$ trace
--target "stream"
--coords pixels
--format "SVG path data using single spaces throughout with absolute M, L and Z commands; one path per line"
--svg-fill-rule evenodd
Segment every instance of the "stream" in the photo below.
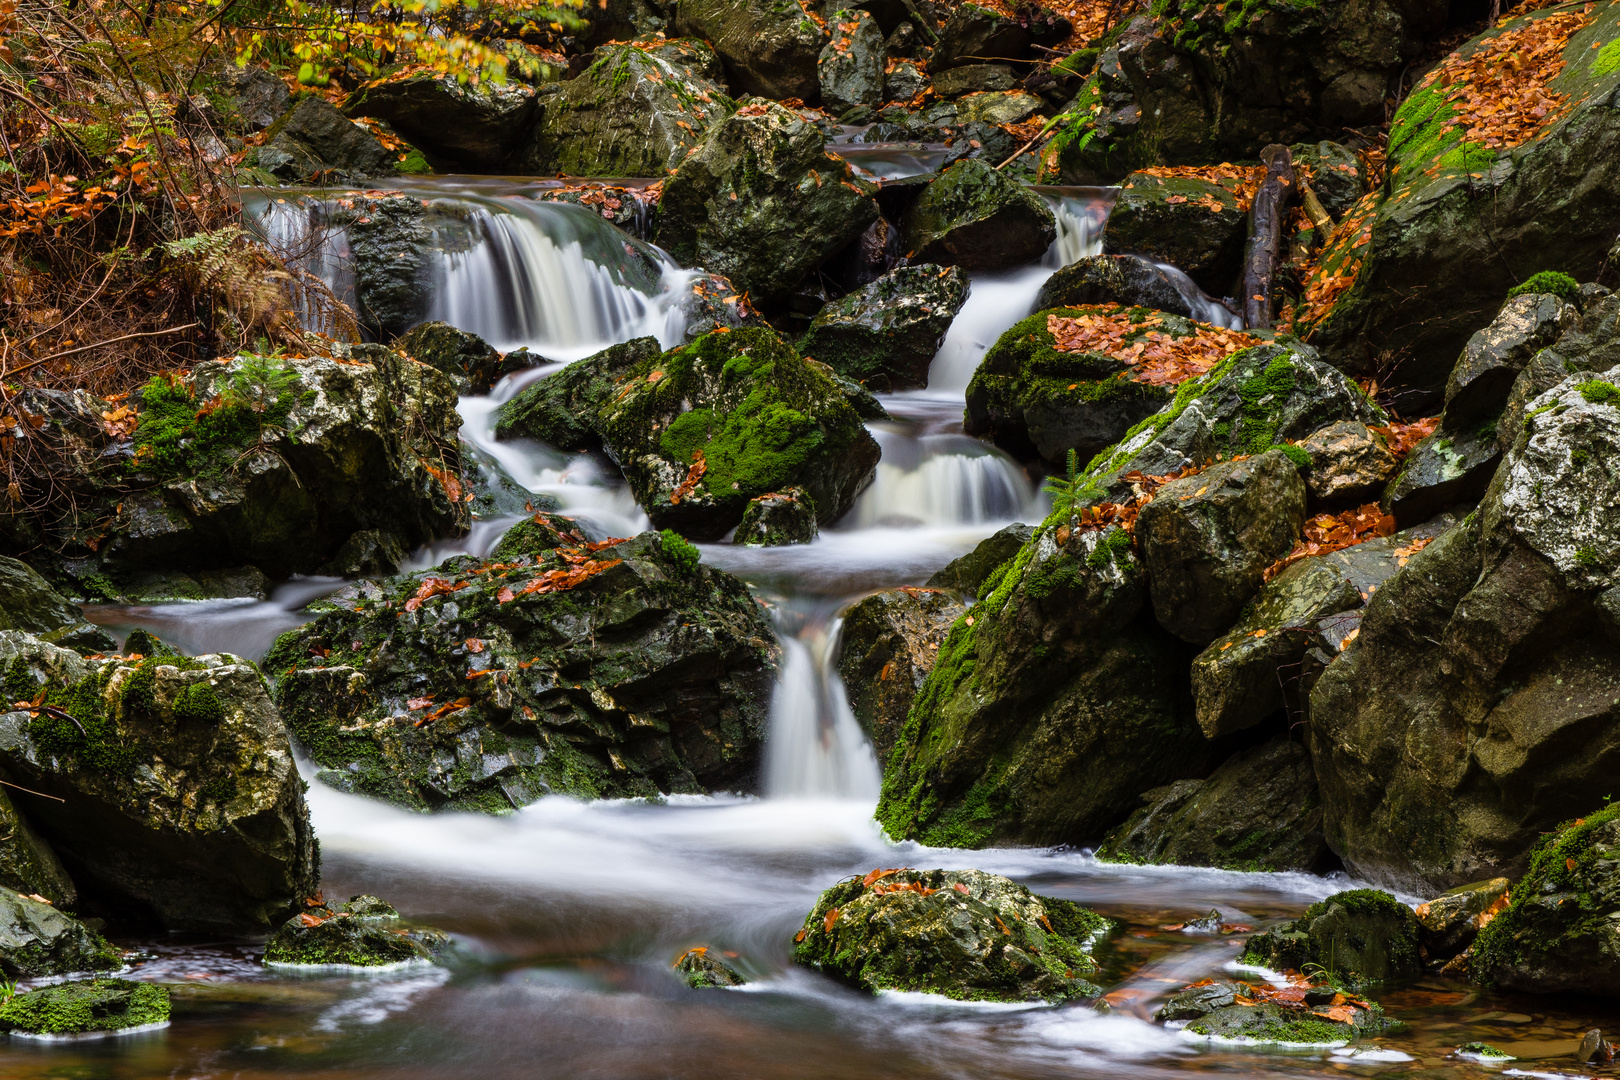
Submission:
M 1039 485 L 1004 453 L 961 434 L 963 391 L 986 347 L 1030 309 L 1041 283 L 1061 265 L 1095 252 L 1113 194 L 1105 189 L 1041 189 L 1061 220 L 1059 237 L 1041 264 L 998 276 L 979 275 L 934 362 L 928 389 L 883 397 L 894 419 L 870 425 L 884 452 L 875 480 L 844 519 L 807 547 L 701 546 L 703 560 L 740 576 L 769 604 L 785 651 L 765 750 L 761 796 L 671 797 L 659 803 L 545 799 L 511 816 L 419 815 L 312 784 L 307 798 L 322 847 L 325 895 L 379 894 L 411 918 L 452 932 L 460 949 L 452 966 L 355 975 L 264 970 L 258 943 L 171 937 L 115 940 L 141 952 L 131 976 L 174 986 L 174 1020 L 167 1029 L 87 1044 L 0 1043 L 0 1076 L 73 1078 L 570 1078 L 1157 1077 L 1196 1071 L 1237 1076 L 1581 1076 L 1568 1055 L 1588 1028 L 1618 1026 L 1613 1006 L 1584 1000 L 1497 995 L 1437 976 L 1378 996 L 1387 1012 L 1410 1027 L 1361 1048 L 1290 1053 L 1201 1043 L 1150 1022 L 1156 1005 L 1190 980 L 1229 976 L 1243 937 L 1162 929 L 1219 909 L 1224 920 L 1264 928 L 1353 883 L 1346 878 L 1105 864 L 1076 849 L 957 851 L 888 843 L 872 820 L 880 774 L 835 673 L 842 609 L 873 590 L 918 583 L 1004 525 L 1045 517 Z M 628 537 L 648 522 L 604 460 L 493 439 L 494 410 L 536 378 L 612 343 L 648 333 L 679 343 L 692 274 L 585 209 L 533 200 L 533 183 L 438 177 L 407 182 L 414 194 L 459 205 L 478 242 L 440 256 L 431 311 L 506 350 L 522 345 L 555 362 L 507 377 L 490 396 L 462 399 L 463 438 L 530 493 L 550 496 L 594 533 Z M 962 1004 L 918 994 L 862 995 L 790 964 L 791 938 L 821 891 L 844 876 L 893 865 L 992 870 L 1122 921 L 1125 929 L 1099 951 L 1110 1008 Z M 269 599 L 87 609 L 92 619 L 120 633 L 140 625 L 189 652 L 229 651 L 257 658 L 339 579 L 282 582 Z M 312 253 L 306 263 L 343 294 L 344 237 L 322 227 L 322 192 L 299 198 L 281 191 L 249 204 L 271 240 Z M 739 990 L 692 991 L 670 973 L 671 960 L 696 944 L 719 949 L 753 981 Z M 480 520 L 470 535 L 417 552 L 408 568 L 421 570 L 454 553 L 487 551 L 516 517 Z M 862 166 L 887 177 L 930 166 L 932 149 L 861 148 Z M 1478 1039 L 1520 1058 L 1503 1068 L 1458 1059 L 1452 1051 Z

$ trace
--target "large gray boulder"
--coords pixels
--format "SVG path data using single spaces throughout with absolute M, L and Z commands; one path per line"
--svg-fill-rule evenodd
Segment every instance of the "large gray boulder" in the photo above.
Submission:
M 277 673 L 276 701 L 291 728 L 332 786 L 422 810 L 510 811 L 551 793 L 590 798 L 748 790 L 755 785 L 778 653 L 767 617 L 738 579 L 699 564 L 697 549 L 669 533 L 592 544 L 565 518 L 541 514 L 512 528 L 487 561 L 467 556 L 450 560 L 431 571 L 359 586 L 337 595 L 327 613 L 278 640 L 265 663 Z
M 966 270 L 1004 270 L 1034 262 L 1042 256 L 1057 234 L 1053 215 L 1036 193 L 977 158 L 968 158 L 951 165 L 920 194 L 899 222 L 906 257 L 914 262 L 958 266 Z
M 892 750 L 898 741 L 912 705 L 933 667 L 949 629 L 967 607 L 956 595 L 943 589 L 903 587 L 873 594 L 844 611 L 838 669 L 851 710 L 871 742 L 880 766 L 886 766 Z
M 0 888 L 0 969 L 8 979 L 61 975 L 77 972 L 116 970 L 124 964 L 122 954 L 101 936 L 48 903 Z
M 930 365 L 953 320 L 968 296 L 968 278 L 960 269 L 924 264 L 897 268 L 855 292 L 824 305 L 797 346 L 804 355 L 813 357 L 875 392 L 925 388 Z
M 657 239 L 680 263 L 722 274 L 757 302 L 770 303 L 785 298 L 810 272 L 859 235 L 880 215 L 869 187 L 858 182 L 847 164 L 826 154 L 821 129 L 774 102 L 753 101 L 711 127 L 694 154 L 688 155 L 666 183 L 660 204 Z
M 867 11 L 846 9 L 833 12 L 828 19 L 829 42 L 822 51 L 818 63 L 818 75 L 823 105 L 835 115 L 857 106 L 877 107 L 882 103 L 883 79 L 885 58 L 883 33 L 877 20 Z
M 1491 324 L 1472 335 L 1455 364 L 1446 383 L 1444 404 L 1447 426 L 1459 430 L 1499 416 L 1517 377 L 1536 353 L 1553 343 L 1578 323 L 1579 315 L 1575 305 L 1558 296 L 1545 293 L 1526 293 L 1508 299 Z
M 0 632 L 0 654 L 8 698 L 32 700 L 44 694 L 44 709 L 18 709 L 0 714 L 0 766 L 16 779 L 15 804 L 73 872 L 82 896 L 135 918 L 153 918 L 169 929 L 222 933 L 261 932 L 285 919 L 318 885 L 316 846 L 288 736 L 258 670 L 235 656 L 109 658 L 93 662 L 17 631 Z
M 771 3 L 766 0 L 681 0 L 672 19 L 675 32 L 709 42 L 724 62 L 731 84 L 742 92 L 779 100 L 792 98 L 813 102 L 819 95 L 818 60 L 829 37 L 797 3 Z
M 349 117 L 366 117 L 384 121 L 404 138 L 425 151 L 473 171 L 491 170 L 503 164 L 524 141 L 537 115 L 535 90 L 517 81 L 468 83 L 446 74 L 425 72 L 386 77 L 363 85 L 345 100 L 342 111 Z
M 1610 509 L 1619 497 L 1606 465 L 1620 447 L 1620 368 L 1602 378 L 1576 374 L 1535 400 L 1477 513 L 1418 552 L 1370 600 L 1356 639 L 1328 665 L 1310 694 L 1309 731 L 1325 807 L 1329 841 L 1354 874 L 1426 893 L 1522 870 L 1538 835 L 1602 802 L 1620 747 L 1615 738 L 1617 664 L 1613 591 L 1620 562 L 1620 536 Z
M 307 182 L 318 178 L 354 182 L 395 173 L 396 156 L 370 132 L 356 124 L 323 98 L 312 94 L 302 98 L 266 130 L 263 144 L 250 155 L 249 162 L 280 180 L 291 182 Z

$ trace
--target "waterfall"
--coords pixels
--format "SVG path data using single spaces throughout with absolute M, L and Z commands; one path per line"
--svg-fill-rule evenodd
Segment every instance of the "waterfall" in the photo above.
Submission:
M 879 794 L 880 778 L 875 756 L 849 706 L 841 679 L 834 666 L 842 620 L 806 616 L 783 607 L 777 611 L 777 635 L 783 646 L 782 666 L 772 703 L 765 753 L 765 793 L 772 798 L 855 799 L 873 803 Z M 790 631 L 790 623 L 801 622 L 796 635 Z
M 1212 325 L 1234 330 L 1244 330 L 1244 322 L 1241 314 L 1233 311 L 1223 303 L 1207 296 L 1186 273 L 1169 263 L 1155 262 L 1155 264 L 1174 285 L 1178 293 L 1188 305 L 1194 319 Z
M 958 435 L 935 435 L 914 439 L 874 424 L 872 430 L 884 452 L 873 481 L 840 525 L 845 528 L 875 528 L 899 525 L 949 527 L 1012 520 L 1039 512 L 1032 486 L 1024 473 L 1009 457 L 977 440 Z

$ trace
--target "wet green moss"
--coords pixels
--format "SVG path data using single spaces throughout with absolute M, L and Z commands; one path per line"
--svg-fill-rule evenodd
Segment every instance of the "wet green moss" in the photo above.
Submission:
M 1579 295 L 1579 282 L 1566 273 L 1554 271 L 1543 271 L 1532 276 L 1508 292 L 1508 298 L 1529 294 L 1550 294 L 1573 303 Z
M 1606 381 L 1593 379 L 1585 381 L 1577 385 L 1577 389 L 1585 401 L 1595 404 L 1614 405 L 1620 401 L 1620 388 Z M 1532 416 L 1546 410 L 1538 410 Z
M 1620 37 L 1603 46 L 1592 60 L 1589 66 L 1591 73 L 1598 78 L 1611 74 L 1620 69 Z
M 665 529 L 660 532 L 660 543 L 663 551 L 683 575 L 689 575 L 696 572 L 701 556 L 697 547 L 672 530 Z
M 167 1022 L 170 1016 L 169 993 L 165 987 L 116 979 L 92 979 L 58 984 L 15 996 L 0 1007 L 0 1028 L 37 1034 L 65 1034 L 119 1030 Z
M 186 687 L 176 698 L 173 709 L 176 720 L 217 725 L 227 718 L 224 708 L 217 695 L 207 683 L 197 682 Z
M 133 438 L 135 453 L 130 469 L 162 478 L 216 476 L 236 463 L 243 453 L 259 443 L 268 429 L 283 426 L 300 397 L 296 371 L 282 361 L 247 355 L 234 362 L 220 392 L 207 401 L 197 399 L 195 386 L 182 376 L 155 376 L 139 391 L 141 405 Z

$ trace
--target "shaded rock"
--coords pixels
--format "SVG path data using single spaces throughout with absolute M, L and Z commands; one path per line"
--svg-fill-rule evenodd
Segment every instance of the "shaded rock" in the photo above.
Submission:
M 923 191 L 899 222 L 908 259 L 915 263 L 936 263 L 971 270 L 1002 270 L 1039 260 L 1057 233 L 1052 213 L 1035 193 L 979 159 L 970 158 L 951 165 Z
M 1018 90 L 995 93 L 985 92 L 969 94 L 956 100 L 955 105 L 957 121 L 963 125 L 978 122 L 997 126 L 1020 123 L 1048 110 L 1046 104 L 1040 97 Z M 1001 159 L 1008 155 L 1002 153 Z
M 747 980 L 733 967 L 713 955 L 713 950 L 704 945 L 687 950 L 677 958 L 673 966 L 690 988 L 695 989 L 738 986 L 746 984 Z
M 1099 970 L 1090 948 L 1112 929 L 1110 921 L 1070 901 L 1039 896 L 1009 879 L 981 871 L 919 871 L 902 868 L 842 882 L 822 894 L 796 938 L 794 961 L 866 991 L 894 990 L 935 993 L 958 1000 L 1019 1001 L 1060 1001 L 1098 996 L 1101 990 L 1084 978 Z
M 322 569 L 327 574 L 344 577 L 376 577 L 396 574 L 409 553 L 394 533 L 375 530 L 360 530 L 351 535 Z
M 520 154 L 525 168 L 532 173 L 604 177 L 661 177 L 679 165 L 707 130 L 733 106 L 718 78 L 713 52 L 706 42 L 682 39 L 668 42 L 626 42 L 602 47 L 583 73 L 541 94 L 541 115 L 528 146 Z
M 270 701 L 261 674 L 248 662 L 228 655 L 90 661 L 16 631 L 0 632 L 0 654 L 8 698 L 34 700 L 42 691 L 52 712 L 11 711 L 0 715 L 0 765 L 28 790 L 17 789 L 13 801 L 68 866 L 84 897 L 135 915 L 152 915 L 165 927 L 213 932 L 250 932 L 274 925 L 317 886 L 315 843 L 285 727 Z
M 1324 502 L 1358 502 L 1380 492 L 1397 469 L 1398 463 L 1383 437 L 1363 423 L 1355 421 L 1340 421 L 1313 433 L 1295 444 L 1311 458 L 1306 474 L 1307 483 L 1312 499 Z
M 1603 800 L 1620 750 L 1614 739 L 1620 670 L 1602 612 L 1620 560 L 1620 534 L 1608 509 L 1616 495 L 1606 465 L 1620 449 L 1620 413 L 1606 389 L 1620 373 L 1617 369 L 1605 380 L 1575 375 L 1537 400 L 1477 512 L 1416 554 L 1370 601 L 1357 638 L 1323 673 L 1310 694 L 1309 731 L 1327 816 L 1329 841 L 1356 875 L 1428 894 L 1463 883 L 1519 873 L 1537 836 Z
M 5 830 L 6 838 L 0 841 L 0 897 L 8 890 L 27 896 L 34 895 L 42 896 L 53 904 L 65 907 L 75 906 L 78 899 L 76 887 L 53 850 L 21 815 L 4 791 L 0 789 L 0 829 Z
M 686 341 L 693 341 L 721 327 L 730 329 L 751 328 L 763 328 L 769 325 L 766 321 L 724 276 L 704 272 L 694 280 L 692 300 L 687 308 Z
M 65 599 L 31 567 L 16 559 L 0 556 L 0 629 L 40 634 L 84 622 L 82 609 Z
M 821 52 L 818 63 L 818 76 L 822 101 L 829 111 L 836 114 L 861 105 L 876 107 L 883 101 L 884 38 L 877 20 L 867 11 L 846 9 L 833 12 L 828 18 L 828 33 L 831 39 Z
M 966 611 L 966 606 L 948 591 L 903 587 L 873 594 L 848 608 L 843 614 L 838 670 L 850 708 L 871 742 L 880 767 L 885 767 L 917 694 L 934 665 L 951 624 Z
M 1241 961 L 1279 970 L 1302 970 L 1310 963 L 1355 985 L 1386 982 L 1420 974 L 1418 921 L 1412 910 L 1384 891 L 1359 889 L 1335 894 L 1310 906 L 1302 916 L 1250 939 Z
M 1223 183 L 1193 178 L 1155 176 L 1138 172 L 1124 178 L 1102 233 L 1103 250 L 1110 254 L 1133 254 L 1178 267 L 1211 295 L 1223 295 L 1233 290 L 1241 268 L 1249 216 L 1236 191 L 1237 181 Z
M 1099 859 L 1119 862 L 1217 867 L 1234 870 L 1323 872 L 1333 861 L 1322 835 L 1320 803 L 1308 752 L 1284 736 L 1231 757 L 1205 780 L 1185 780 L 1144 793 L 1142 807 L 1106 837 L 1096 851 Z
M 433 962 L 451 947 L 449 936 L 437 930 L 405 926 L 394 908 L 375 897 L 360 895 L 341 905 L 317 905 L 295 915 L 271 934 L 265 945 L 264 962 L 267 966 L 330 966 L 361 968 L 375 968 L 415 962 Z
M 909 102 L 926 92 L 932 86 L 929 77 L 920 61 L 898 60 L 888 63 L 883 80 L 883 101 L 888 102 Z
M 1460 431 L 1445 423 L 1411 450 L 1382 496 L 1381 506 L 1403 526 L 1426 520 L 1448 507 L 1476 502 L 1482 495 L 1497 470 L 1502 454 L 1497 439 L 1497 419 L 1491 416 L 1485 423 Z
M 161 985 L 117 979 L 97 979 L 60 983 L 16 995 L 0 1007 L 0 1027 L 20 1036 L 66 1036 L 96 1033 L 111 1033 L 167 1025 L 170 1015 L 169 990 Z
M 335 106 L 312 94 L 302 98 L 266 131 L 264 143 L 254 152 L 250 162 L 279 179 L 291 182 L 319 179 L 349 182 L 393 174 L 396 156 L 366 129 L 348 119 Z
M 1586 1032 L 1576 1050 L 1574 1055 L 1579 1062 L 1605 1065 L 1612 1064 L 1615 1056 L 1615 1049 L 1604 1036 L 1600 1029 L 1591 1029 Z
M 0 969 L 9 980 L 91 971 L 111 971 L 124 965 L 122 954 L 101 936 L 49 904 L 0 888 Z
M 768 618 L 737 579 L 699 564 L 697 551 L 678 537 L 648 533 L 592 552 L 567 519 L 537 514 L 533 527 L 484 561 L 462 555 L 432 570 L 335 594 L 331 611 L 279 639 L 265 663 L 278 674 L 276 699 L 289 725 L 332 786 L 418 809 L 505 812 L 552 793 L 594 798 L 749 789 L 754 784 L 777 658 Z
M 1082 307 L 1040 310 L 1010 327 L 987 352 L 966 389 L 965 433 L 990 440 L 1021 460 L 1036 457 L 1061 470 L 1071 450 L 1084 459 L 1115 443 L 1172 400 L 1174 389 L 1131 378 L 1131 365 L 1114 353 L 1060 351 L 1049 320 L 1121 313 L 1112 310 Z M 1185 318 L 1136 308 L 1124 313 L 1134 326 L 1121 340 L 1127 346 L 1155 333 L 1179 339 L 1196 335 L 1200 328 Z
M 1117 527 L 1094 531 L 1042 526 L 1010 562 L 997 569 L 980 587 L 985 599 L 953 624 L 890 758 L 876 815 L 889 836 L 939 846 L 1092 843 L 1131 811 L 1141 791 L 1207 771 L 1209 749 L 1195 722 L 1184 675 L 1191 651 L 1157 626 L 1147 613 L 1148 584 L 1128 533 Z
M 675 12 L 673 24 L 675 32 L 707 41 L 724 62 L 730 83 L 744 93 L 780 100 L 794 97 L 813 102 L 819 94 L 818 61 L 828 35 L 812 21 L 798 4 L 773 4 L 763 0 L 682 0 Z
M 1037 311 L 1051 308 L 1109 304 L 1150 309 L 1190 318 L 1197 315 L 1173 279 L 1161 267 L 1146 259 L 1130 255 L 1100 255 L 1081 258 L 1059 270 L 1043 284 L 1034 304 Z
M 342 111 L 349 117 L 367 117 L 384 121 L 405 139 L 429 153 L 475 170 L 491 169 L 500 165 L 524 142 L 537 115 L 535 91 L 517 81 L 466 83 L 449 74 L 418 73 L 380 79 L 362 86 L 345 100 Z
M 1507 878 L 1496 878 L 1451 889 L 1436 899 L 1418 905 L 1415 911 L 1421 926 L 1421 945 L 1430 962 L 1447 960 L 1460 954 L 1472 944 L 1482 926 L 1487 924 L 1508 902 L 1510 883 Z
M 935 92 L 942 98 L 951 98 L 971 93 L 1009 91 L 1018 83 L 1011 67 L 1005 64 L 965 64 L 965 65 L 936 72 L 932 81 Z
M 1228 982 L 1209 982 L 1204 985 L 1188 987 L 1174 995 L 1154 1013 L 1154 1019 L 1163 1022 L 1183 1022 L 1205 1016 L 1217 1010 L 1234 1004 L 1239 993 L 1247 995 L 1248 988 L 1244 983 Z
M 811 543 L 818 537 L 818 529 L 813 501 L 802 488 L 793 487 L 780 492 L 772 492 L 751 499 L 744 510 L 733 539 L 733 543 L 764 546 Z
M 104 565 L 125 570 L 203 570 L 249 563 L 273 575 L 312 571 L 326 562 L 354 532 L 369 529 L 391 532 L 408 548 L 464 530 L 468 517 L 460 487 L 454 388 L 447 376 L 376 346 L 355 346 L 347 363 L 325 358 L 281 360 L 249 356 L 199 364 L 183 380 L 155 380 L 144 389 L 135 442 L 135 490 L 122 495 L 100 553 Z
M 1469 974 L 1475 980 L 1506 989 L 1543 993 L 1580 993 L 1612 998 L 1620 996 L 1615 921 L 1610 918 L 1620 894 L 1614 853 L 1620 842 L 1620 805 L 1608 807 L 1559 828 L 1535 844 L 1525 876 L 1513 887 L 1509 906 L 1479 931 L 1469 958 Z
M 1497 442 L 1504 452 L 1510 449 L 1523 424 L 1528 402 L 1556 386 L 1572 373 L 1582 371 L 1605 371 L 1620 364 L 1620 296 L 1609 295 L 1595 299 L 1580 314 L 1578 324 L 1560 337 L 1556 343 L 1536 353 L 1516 378 L 1508 396 L 1507 405 L 1497 425 Z
M 1253 458 L 1214 465 L 1197 474 L 1166 484 L 1141 511 L 1136 532 L 1151 583 L 1153 607 L 1159 622 L 1182 639 L 1201 646 L 1230 626 L 1260 587 L 1264 570 L 1291 550 L 1299 537 L 1305 509 L 1306 488 L 1291 460 L 1278 449 Z
M 1024 4 L 1014 12 L 967 3 L 951 6 L 949 17 L 941 28 L 928 65 L 931 72 L 942 72 L 948 69 L 990 60 L 1018 61 L 1030 58 L 1032 45 L 1057 46 L 1069 36 L 1072 28 L 1068 20 L 1037 4 Z
M 1445 412 L 1448 426 L 1461 429 L 1499 415 L 1518 375 L 1538 351 L 1556 341 L 1579 319 L 1575 306 L 1549 294 L 1530 293 L 1509 298 L 1491 324 L 1473 335 L 1454 366 L 1445 387 Z
M 239 67 L 228 62 L 220 70 L 217 77 L 222 86 L 230 92 L 233 113 L 244 130 L 252 132 L 259 131 L 269 127 L 286 112 L 292 96 L 283 81 L 263 68 L 254 66 Z
M 860 290 L 825 305 L 797 346 L 804 355 L 815 357 L 839 372 L 878 392 L 926 387 L 930 365 L 968 292 L 967 276 L 959 269 L 926 264 L 896 268 Z
M 805 489 L 822 524 L 840 518 L 872 477 L 880 451 L 838 385 L 768 330 L 743 330 L 709 336 L 657 358 L 643 359 L 619 377 L 621 389 L 597 414 L 603 443 L 624 472 L 631 489 L 657 528 L 671 528 L 699 540 L 715 540 L 736 526 L 751 498 L 795 486 Z
M 393 349 L 402 355 L 433 367 L 451 377 L 460 393 L 487 393 L 496 381 L 509 372 L 504 368 L 502 355 L 477 335 L 454 327 L 446 323 L 436 321 L 419 324 L 394 342 Z
M 1019 550 L 1034 535 L 1034 527 L 1020 523 L 1007 526 L 979 543 L 972 551 L 954 560 L 931 577 L 927 583 L 930 587 L 953 589 L 976 597 L 981 591 L 984 582 L 997 569 L 1017 555 Z
M 755 102 L 714 124 L 693 155 L 686 157 L 664 188 L 658 221 L 658 242 L 685 266 L 699 266 L 723 275 L 757 302 L 770 303 L 785 299 L 806 275 L 859 235 L 878 217 L 878 207 L 845 163 L 826 154 L 821 130 L 774 102 Z
M 630 369 L 663 355 L 658 339 L 648 336 L 613 346 L 584 360 L 577 361 L 539 379 L 498 409 L 494 433 L 499 440 L 530 438 L 564 451 L 593 449 L 601 445 L 595 415 L 619 389 L 619 381 Z
M 1296 170 L 1307 174 L 1312 188 L 1325 210 L 1336 220 L 1349 211 L 1370 189 L 1370 179 L 1366 166 L 1355 152 L 1341 144 L 1329 140 L 1315 143 L 1297 143 L 1290 147 L 1290 156 Z

